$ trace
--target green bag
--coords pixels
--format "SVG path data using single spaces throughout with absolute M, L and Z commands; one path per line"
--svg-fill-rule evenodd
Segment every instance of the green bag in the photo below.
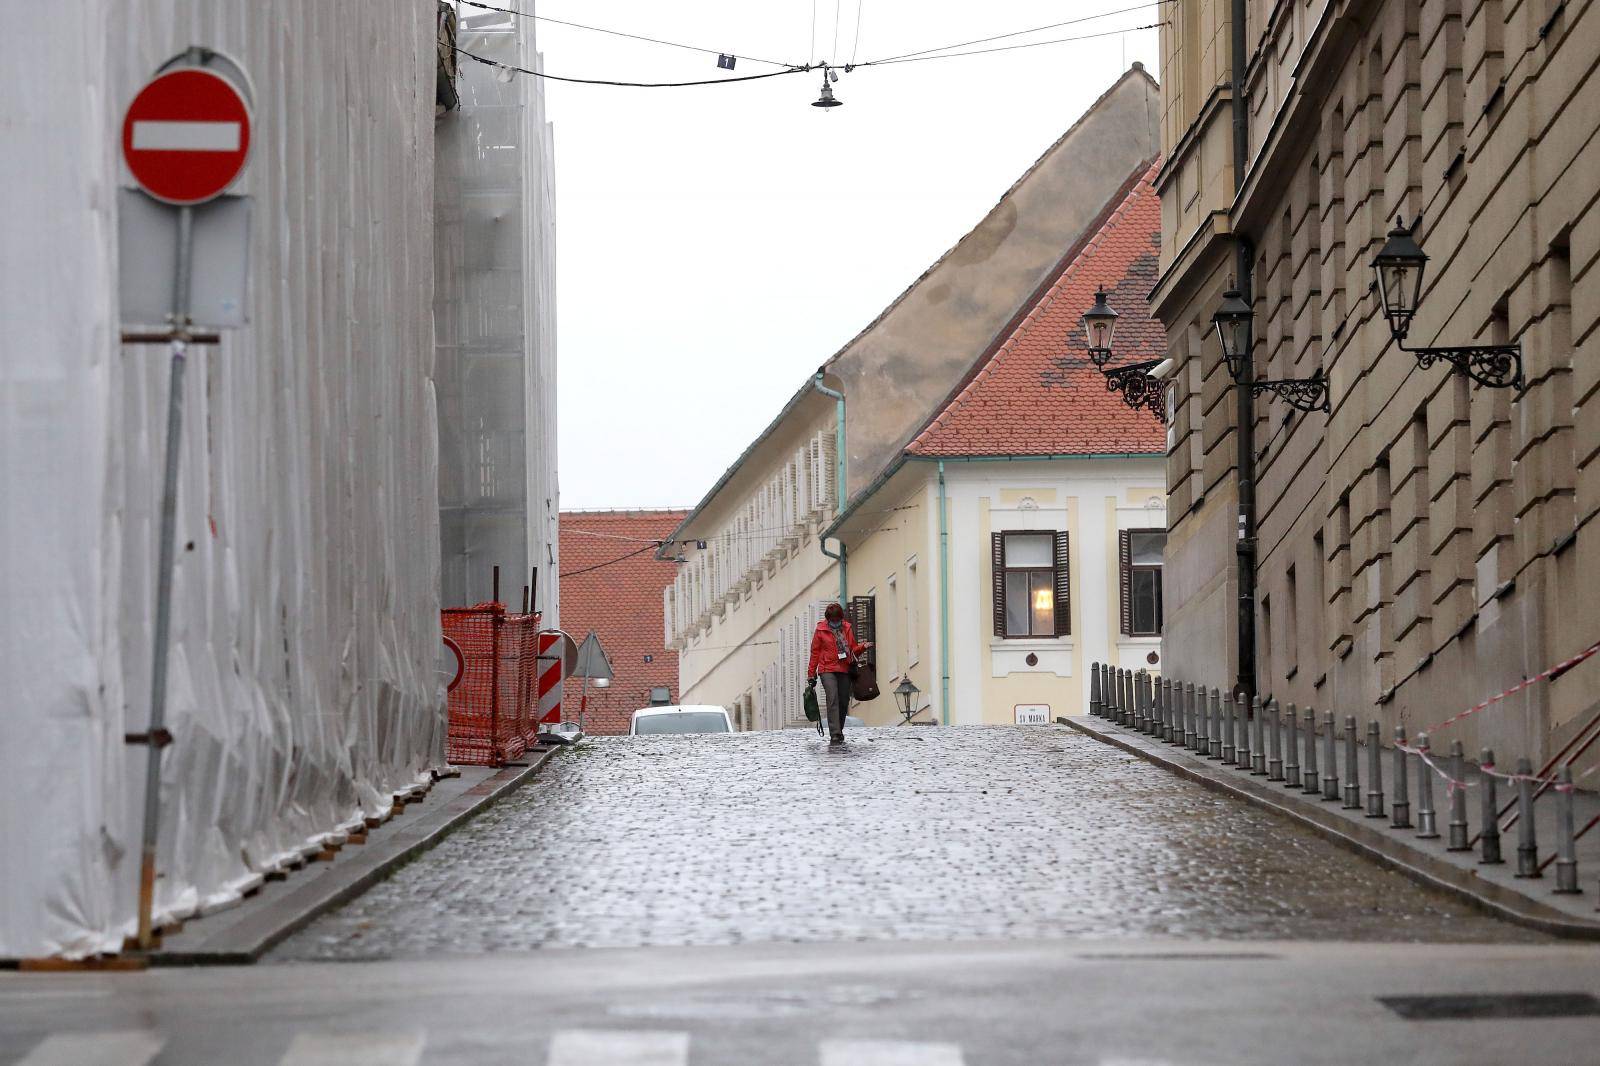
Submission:
M 818 698 L 814 685 L 808 685 L 803 696 L 803 704 L 804 714 L 809 722 L 820 722 L 820 707 Z

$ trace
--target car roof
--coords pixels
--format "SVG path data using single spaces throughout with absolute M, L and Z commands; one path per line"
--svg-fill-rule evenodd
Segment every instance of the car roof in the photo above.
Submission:
M 713 712 L 727 715 L 727 709 L 720 705 L 665 705 L 642 708 L 634 712 L 633 717 L 635 718 L 666 714 L 692 712 Z

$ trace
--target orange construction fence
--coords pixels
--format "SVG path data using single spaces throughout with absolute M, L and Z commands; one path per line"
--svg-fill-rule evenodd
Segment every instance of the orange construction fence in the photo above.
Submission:
M 458 647 L 463 661 L 460 680 L 448 694 L 447 758 L 450 763 L 498 766 L 521 755 L 536 740 L 538 691 L 537 674 L 539 614 L 509 614 L 501 603 L 482 603 L 472 607 L 443 609 L 441 615 L 444 636 Z

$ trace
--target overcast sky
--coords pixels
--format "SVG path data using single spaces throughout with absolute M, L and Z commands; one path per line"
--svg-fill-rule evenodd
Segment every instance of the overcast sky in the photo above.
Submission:
M 560 479 L 564 508 L 693 505 L 817 366 L 833 354 L 985 214 L 1016 178 L 1136 59 L 1159 79 L 1157 33 L 1154 29 L 986 55 L 870 67 L 843 74 L 834 89 L 844 106 L 825 110 L 808 106 L 819 96 L 820 74 L 800 73 L 740 84 L 688 88 L 634 89 L 546 82 L 549 114 L 555 125 L 558 225 Z M 734 76 L 771 71 L 753 57 L 789 62 L 871 60 L 1132 7 L 1133 0 L 991 0 L 982 4 L 921 0 L 836 0 L 824 0 L 806 0 L 538 0 L 537 14 L 727 51 L 740 57 Z M 547 73 L 616 80 L 684 80 L 718 77 L 715 57 L 541 22 L 538 29 Z M 974 48 L 1099 33 L 1156 22 L 1163 8 L 1153 5 Z

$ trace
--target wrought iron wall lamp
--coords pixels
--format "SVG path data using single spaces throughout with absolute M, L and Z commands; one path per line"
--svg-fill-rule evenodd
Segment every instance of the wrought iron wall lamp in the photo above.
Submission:
M 1419 368 L 1426 369 L 1442 359 L 1480 385 L 1492 388 L 1524 388 L 1521 344 L 1499 345 L 1444 346 L 1409 348 L 1404 343 L 1421 298 L 1423 278 L 1428 258 L 1414 237 L 1421 221 L 1420 214 L 1408 229 L 1399 216 L 1385 244 L 1372 263 L 1382 307 L 1397 347 L 1415 357 Z

